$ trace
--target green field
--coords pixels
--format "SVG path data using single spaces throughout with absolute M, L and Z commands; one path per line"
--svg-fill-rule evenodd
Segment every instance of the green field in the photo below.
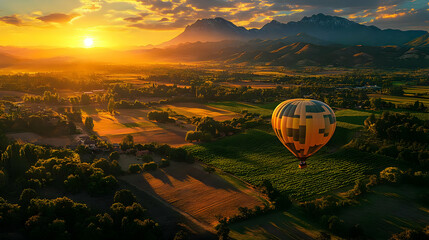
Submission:
M 258 185 L 265 179 L 270 180 L 277 189 L 288 194 L 293 198 L 299 201 L 313 199 L 321 195 L 353 184 L 355 180 L 363 178 L 367 175 L 376 173 L 388 166 L 397 166 L 397 162 L 390 158 L 349 149 L 336 150 L 332 153 L 328 153 L 330 149 L 325 148 L 308 160 L 309 167 L 303 170 L 298 168 L 298 160 L 281 144 L 273 133 L 260 130 L 249 130 L 249 131 L 213 142 L 184 147 L 202 161 L 234 175 L 254 185 Z
M 219 108 L 227 110 L 234 112 L 241 113 L 242 110 L 246 110 L 250 113 L 257 113 L 264 117 L 272 116 L 271 115 L 274 108 L 279 104 L 277 103 L 255 104 L 240 102 L 224 101 L 226 102 L 215 102 L 209 103 L 206 105 Z
M 429 93 L 429 86 L 413 86 L 411 87 L 406 87 L 404 90 L 405 93 L 408 94 L 424 94 L 428 95 Z
M 378 94 L 371 94 L 368 96 L 375 98 L 380 98 L 387 101 L 391 102 L 395 104 L 412 104 L 416 101 L 422 102 L 424 105 L 428 106 L 429 104 L 429 99 L 427 98 L 410 97 L 406 96 L 394 96 Z
M 392 234 L 400 232 L 407 228 L 422 228 L 429 224 L 429 210 L 426 206 L 422 206 L 418 200 L 425 194 L 429 193 L 427 188 L 403 184 L 401 185 L 382 185 L 374 187 L 372 192 L 365 194 L 359 201 L 363 204 L 359 204 L 341 209 L 338 215 L 344 222 L 346 230 L 357 223 L 361 226 L 365 234 L 373 239 L 388 239 Z M 292 206 L 287 212 L 276 212 L 266 215 L 256 217 L 242 222 L 236 223 L 231 225 L 231 236 L 235 239 L 239 240 L 250 239 L 262 240 L 269 239 L 314 239 L 320 231 L 324 231 L 322 227 L 310 217 L 302 212 L 302 209 L 296 206 Z M 332 239 L 338 239 L 334 235 Z

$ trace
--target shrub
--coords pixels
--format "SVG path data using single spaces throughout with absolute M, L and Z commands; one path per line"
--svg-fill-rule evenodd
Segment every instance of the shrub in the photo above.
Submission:
M 114 196 L 114 202 L 123 204 L 125 206 L 129 206 L 133 204 L 135 202 L 137 202 L 136 196 L 129 190 L 127 189 L 123 189 L 118 191 L 117 191 Z
M 79 175 L 76 175 L 70 174 L 64 182 L 64 187 L 65 185 L 66 190 L 72 193 L 77 193 L 81 191 L 83 186 L 82 187 L 82 182 Z
M 161 163 L 159 164 L 159 168 L 162 168 L 167 167 L 171 164 L 170 163 L 167 159 L 161 159 Z
M 120 158 L 120 154 L 116 151 L 115 151 L 111 153 L 110 152 L 109 159 L 110 161 L 117 160 L 121 159 Z
M 191 142 L 196 141 L 202 141 L 207 142 L 205 141 L 210 141 L 212 137 L 210 134 L 202 132 L 203 131 L 188 131 L 185 137 L 185 141 Z
M 215 168 L 211 166 L 206 166 L 204 167 L 204 171 L 205 171 L 210 174 L 214 172 L 215 172 Z
M 399 168 L 395 167 L 389 167 L 380 172 L 380 179 L 383 181 L 394 183 L 397 183 L 401 181 L 403 173 Z
M 148 162 L 150 163 L 145 163 L 142 165 L 142 169 L 145 171 L 153 171 L 157 169 L 158 165 L 154 162 Z
M 128 171 L 133 174 L 141 172 L 142 169 L 140 164 L 130 164 L 129 167 Z
M 168 154 L 169 155 L 169 159 L 173 161 L 186 162 L 192 162 L 192 161 L 191 157 L 190 157 L 185 149 L 179 148 L 171 148 Z
M 174 123 L 174 120 L 169 118 L 169 116 L 168 112 L 162 111 L 150 111 L 147 116 L 149 120 L 164 123 L 173 121 Z
M 189 236 L 188 232 L 187 232 L 183 230 L 179 230 L 181 231 L 178 231 L 175 235 L 173 240 L 190 240 L 190 236 Z
M 429 234 L 428 234 L 421 230 L 412 230 L 408 229 L 404 231 L 399 233 L 393 234 L 390 239 L 391 240 L 422 240 L 429 239 Z
M 38 195 L 37 194 L 35 190 L 30 188 L 26 188 L 28 189 L 24 189 L 21 194 L 19 200 L 19 204 L 22 206 L 28 206 L 30 203 L 31 199 L 37 198 Z

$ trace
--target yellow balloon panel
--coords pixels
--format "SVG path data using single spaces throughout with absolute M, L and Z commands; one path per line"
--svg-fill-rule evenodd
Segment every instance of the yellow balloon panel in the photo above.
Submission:
M 336 128 L 336 118 L 332 109 L 326 104 L 317 100 L 305 99 L 290 99 L 279 104 L 274 111 L 272 117 L 272 126 L 274 131 L 281 142 L 298 158 L 306 158 L 314 154 L 330 140 Z

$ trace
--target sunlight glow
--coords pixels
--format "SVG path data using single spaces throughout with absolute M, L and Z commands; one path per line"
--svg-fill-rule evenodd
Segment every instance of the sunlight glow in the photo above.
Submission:
M 93 38 L 85 38 L 84 43 L 84 44 L 86 48 L 90 48 L 93 47 L 94 42 Z

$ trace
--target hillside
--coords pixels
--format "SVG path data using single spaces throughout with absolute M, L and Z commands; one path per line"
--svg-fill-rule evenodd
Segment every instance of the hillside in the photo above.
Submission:
M 408 46 L 413 47 L 429 47 L 429 33 L 426 34 L 421 36 L 405 44 Z
M 308 37 L 309 42 L 296 42 L 290 41 L 291 38 L 296 39 L 303 34 L 292 37 L 287 37 L 276 40 L 251 40 L 246 42 L 240 41 L 203 42 L 179 44 L 175 46 L 145 50 L 140 52 L 142 58 L 170 62 L 177 61 L 184 62 L 207 61 L 219 61 L 229 63 L 238 63 L 259 64 L 279 66 L 330 66 L 353 67 L 403 67 L 407 68 L 424 67 L 429 66 L 429 50 L 425 49 L 416 49 L 407 47 L 389 46 L 365 46 L 357 45 L 353 46 L 335 45 L 318 45 L 325 42 Z

